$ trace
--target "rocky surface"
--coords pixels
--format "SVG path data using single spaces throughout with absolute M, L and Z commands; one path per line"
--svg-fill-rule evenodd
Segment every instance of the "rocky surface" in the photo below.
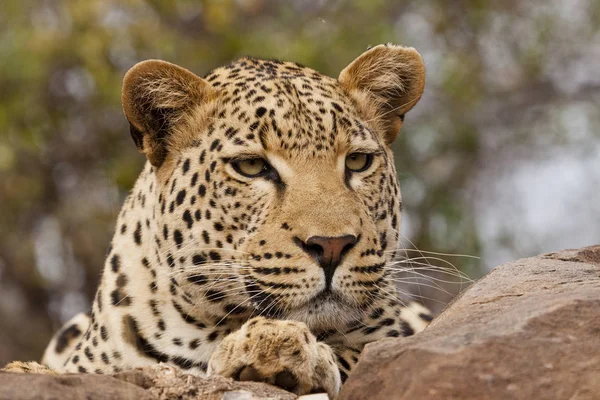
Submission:
M 109 376 L 86 374 L 69 374 L 57 376 L 34 374 L 0 373 L 0 400 L 8 399 L 15 400 L 54 400 L 77 400 L 81 399 L 96 400 L 112 399 L 157 400 L 177 399 L 182 400 L 200 399 L 213 400 L 289 400 L 298 399 L 296 395 L 266 384 L 251 382 L 238 382 L 218 376 L 203 378 L 184 374 L 173 368 L 165 366 L 138 369 Z
M 368 345 L 351 377 L 344 386 L 339 398 L 345 400 L 366 399 L 600 399 L 600 245 L 577 250 L 569 250 L 516 261 L 498 267 L 468 289 L 443 311 L 424 332 L 411 338 L 386 340 Z
M 339 398 L 344 400 L 375 399 L 568 399 L 576 400 L 600 399 L 600 246 L 570 250 L 516 261 L 498 267 L 464 292 L 436 318 L 424 332 L 409 338 L 389 339 L 367 346 L 356 369 L 342 389 Z M 249 382 L 237 382 L 221 377 L 202 378 L 186 375 L 170 367 L 162 366 L 129 371 L 111 376 L 73 374 L 56 376 L 27 374 L 0 373 L 0 399 L 202 399 L 245 400 L 268 399 L 297 399 L 295 395 L 265 384 Z M 327 395 L 304 396 L 298 399 L 322 400 Z

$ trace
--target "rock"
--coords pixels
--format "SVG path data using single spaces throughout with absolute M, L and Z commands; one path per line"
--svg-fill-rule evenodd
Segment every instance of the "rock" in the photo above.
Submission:
M 560 399 L 600 399 L 600 245 L 577 250 L 571 250 L 525 259 L 499 266 L 464 292 L 439 315 L 426 330 L 416 336 L 400 339 L 389 339 L 368 345 L 354 371 L 342 389 L 339 399 Z
M 219 376 L 213 376 L 205 378 L 184 374 L 181 370 L 167 366 L 163 366 L 159 368 L 152 367 L 135 370 L 113 375 L 117 378 L 129 382 L 141 382 L 143 387 L 158 399 L 162 400 L 173 399 L 196 399 L 219 400 L 223 399 L 236 400 L 290 400 L 298 398 L 294 394 L 270 385 L 254 382 L 238 382 Z
M 305 395 L 298 397 L 298 400 L 329 400 L 329 397 L 327 393 L 320 393 L 316 394 L 311 394 Z
M 36 399 L 47 400 L 67 400 L 88 399 L 92 400 L 109 399 L 133 399 L 146 400 L 155 399 L 155 397 L 136 385 L 120 381 L 109 376 L 85 374 L 51 375 L 13 373 L 0 372 L 0 400 L 32 400 Z
M 23 400 L 35 399 L 46 400 L 56 399 L 64 400 L 87 399 L 94 400 L 111 399 L 156 400 L 178 399 L 183 400 L 199 399 L 214 400 L 289 400 L 298 399 L 296 395 L 267 384 L 252 382 L 238 382 L 218 376 L 204 378 L 185 374 L 177 369 L 166 366 L 156 366 L 135 369 L 110 376 L 87 374 L 68 374 L 55 376 L 51 375 L 11 373 L 0 373 L 0 399 Z

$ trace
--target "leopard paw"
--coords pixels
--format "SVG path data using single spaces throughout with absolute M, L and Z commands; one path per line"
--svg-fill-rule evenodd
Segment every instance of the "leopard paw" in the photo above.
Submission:
M 303 323 L 294 321 L 265 319 L 261 316 L 248 321 L 237 331 L 227 336 L 210 357 L 208 374 L 216 374 L 242 381 L 255 381 L 269 383 L 294 393 L 300 394 L 327 392 L 332 399 L 336 397 L 341 385 L 340 373 L 335 362 L 335 357 L 330 347 L 322 343 L 318 343 L 315 337 Z
M 57 375 L 57 372 L 47 367 L 36 362 L 29 362 L 13 361 L 8 364 L 0 370 L 2 372 L 25 373 L 33 373 L 51 375 Z

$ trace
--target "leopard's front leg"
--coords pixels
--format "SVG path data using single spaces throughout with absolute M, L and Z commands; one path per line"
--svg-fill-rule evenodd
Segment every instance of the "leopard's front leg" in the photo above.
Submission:
M 333 349 L 326 344 L 319 342 L 304 323 L 287 320 L 272 320 L 260 317 L 247 321 L 240 329 L 225 338 L 210 358 L 208 372 L 244 381 L 258 381 L 270 383 L 297 394 L 327 392 L 331 398 L 335 398 L 340 390 L 341 383 L 340 374 Z

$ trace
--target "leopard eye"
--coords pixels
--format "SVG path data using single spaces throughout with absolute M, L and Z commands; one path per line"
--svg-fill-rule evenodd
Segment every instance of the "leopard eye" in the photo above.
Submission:
M 269 165 L 264 159 L 260 158 L 251 158 L 253 159 L 237 160 L 232 162 L 232 165 L 235 171 L 247 177 L 257 177 L 265 174 L 269 169 Z
M 373 159 L 373 155 L 365 153 L 352 153 L 347 156 L 345 161 L 345 165 L 348 170 L 354 172 L 362 172 L 368 169 L 372 163 Z

